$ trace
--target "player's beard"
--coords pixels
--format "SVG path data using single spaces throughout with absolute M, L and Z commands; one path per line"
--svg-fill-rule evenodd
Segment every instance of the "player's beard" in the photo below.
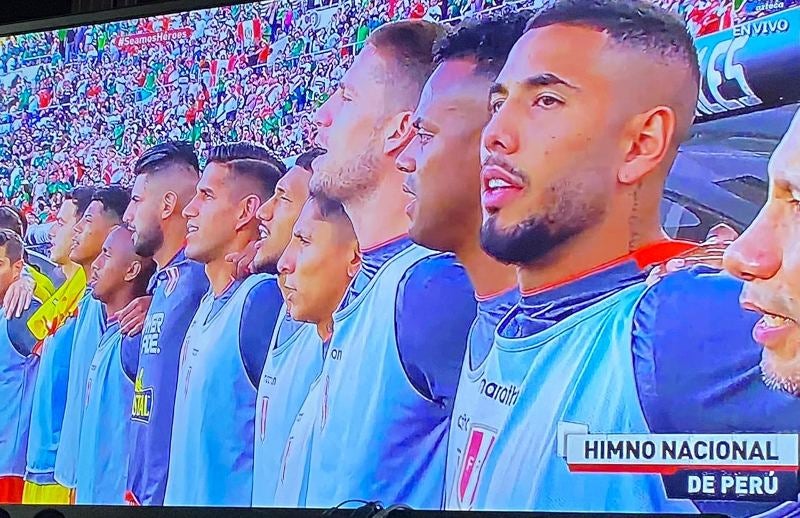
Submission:
M 377 130 L 373 130 L 361 153 L 341 164 L 332 164 L 328 170 L 315 170 L 310 179 L 309 188 L 311 193 L 320 193 L 336 201 L 343 203 L 362 198 L 371 192 L 375 187 L 378 175 L 377 166 L 380 154 L 381 144 Z
M 157 224 L 147 229 L 136 229 L 136 240 L 134 244 L 134 251 L 141 257 L 152 257 L 162 247 L 164 240 L 164 235 L 162 230 Z
M 595 225 L 604 216 L 606 211 L 604 198 L 601 193 L 583 188 L 568 181 L 563 181 L 553 185 L 548 190 L 552 196 L 543 212 L 529 217 L 517 223 L 510 228 L 501 228 L 495 216 L 489 216 L 482 226 L 480 236 L 481 246 L 486 252 L 500 262 L 522 266 L 537 263 L 564 243 Z
M 800 397 L 800 358 L 796 359 L 794 363 L 794 373 L 791 366 L 787 368 L 777 366 L 774 358 L 766 351 L 765 351 L 760 364 L 762 374 L 762 378 L 767 387 L 773 390 L 782 391 L 794 396 Z
M 279 271 L 277 265 L 279 258 L 268 258 L 260 260 L 257 257 L 253 262 L 253 273 L 265 274 L 278 275 Z

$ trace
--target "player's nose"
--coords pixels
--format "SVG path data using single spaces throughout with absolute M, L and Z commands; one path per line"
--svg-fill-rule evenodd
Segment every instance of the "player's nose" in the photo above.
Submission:
M 517 133 L 517 124 L 514 122 L 511 107 L 503 105 L 494 114 L 489 122 L 484 129 L 482 135 L 482 145 L 489 151 L 504 154 L 511 154 L 517 151 L 519 144 L 519 139 Z
M 723 260 L 725 269 L 735 276 L 746 281 L 769 279 L 776 275 L 782 265 L 782 244 L 774 222 L 762 212 L 749 228 L 737 239 L 730 246 L 725 252 Z
M 270 221 L 273 217 L 273 212 L 274 201 L 272 197 L 260 206 L 256 214 L 257 219 L 262 222 Z
M 288 246 L 281 255 L 278 261 L 277 267 L 279 274 L 284 275 L 290 274 L 294 272 L 294 266 L 295 262 L 293 258 L 293 254 L 291 250 L 291 245 Z
M 332 121 L 331 112 L 331 104 L 335 96 L 330 96 L 316 112 L 313 120 L 314 124 L 318 127 L 329 127 Z
M 197 197 L 195 196 L 185 208 L 182 212 L 183 218 L 189 218 L 196 217 L 198 213 L 197 209 L 196 204 Z
M 416 164 L 411 147 L 415 146 L 414 140 L 406 146 L 406 147 L 397 157 L 395 161 L 395 166 L 402 172 L 408 174 L 414 173 L 416 169 Z

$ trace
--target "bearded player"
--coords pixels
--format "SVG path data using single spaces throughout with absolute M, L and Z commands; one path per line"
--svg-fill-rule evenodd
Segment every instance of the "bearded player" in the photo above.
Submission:
M 441 255 L 412 243 L 408 236 L 408 220 L 404 209 L 411 199 L 401 190 L 404 177 L 394 164 L 398 153 L 405 147 L 411 134 L 410 117 L 433 66 L 432 44 L 442 33 L 438 26 L 421 20 L 390 23 L 376 30 L 343 78 L 336 93 L 317 111 L 318 144 L 328 151 L 313 162 L 312 190 L 341 202 L 354 227 L 362 255 L 362 265 L 333 320 L 333 336 L 321 377 L 321 403 L 312 437 L 306 506 L 329 507 L 353 498 L 405 503 L 417 508 L 440 508 L 442 497 L 447 436 L 454 397 L 470 324 L 475 318 L 475 302 L 469 280 L 451 255 Z M 355 427 L 353 416 L 360 416 Z
M 765 383 L 771 388 L 800 398 L 800 329 L 797 324 L 800 317 L 798 274 L 800 267 L 800 242 L 796 239 L 800 226 L 793 224 L 794 209 L 800 200 L 800 115 L 795 114 L 792 124 L 772 156 L 769 165 L 770 187 L 768 201 L 750 227 L 727 249 L 724 261 L 725 269 L 745 282 L 741 298 L 742 307 L 761 316 L 753 330 L 753 337 L 764 347 L 760 366 Z
M 489 104 L 493 115 L 482 137 L 486 152 L 482 174 L 483 246 L 494 258 L 517 266 L 522 300 L 499 324 L 494 345 L 486 361 L 485 388 L 495 387 L 494 398 L 509 407 L 507 413 L 470 422 L 469 460 L 455 478 L 476 509 L 518 509 L 544 511 L 696 512 L 693 502 L 668 498 L 660 476 L 571 472 L 559 453 L 559 429 L 604 433 L 693 432 L 725 433 L 783 429 L 795 412 L 774 399 L 743 401 L 737 363 L 748 364 L 752 346 L 747 337 L 753 322 L 736 304 L 738 284 L 727 277 L 688 271 L 667 276 L 649 290 L 644 282 L 648 266 L 678 254 L 692 245 L 664 241 L 658 210 L 667 174 L 692 123 L 699 81 L 694 44 L 682 24 L 660 9 L 636 0 L 598 0 L 589 4 L 572 0 L 557 2 L 534 16 L 492 87 Z M 526 380 L 520 387 L 497 387 L 492 384 L 511 363 L 527 365 Z M 773 420 L 753 419 L 761 411 L 769 412 Z
M 105 331 L 107 323 L 105 314 L 101 303 L 88 294 L 78 308 L 78 315 L 71 348 L 69 367 L 69 377 L 66 389 L 66 399 L 59 443 L 55 461 L 54 478 L 61 485 L 74 491 L 76 484 L 76 466 L 79 447 L 79 439 L 84 407 L 86 382 L 90 365 L 101 336 Z M 92 262 L 101 254 L 103 244 L 111 230 L 120 224 L 130 198 L 127 189 L 114 186 L 96 190 L 93 198 L 81 220 L 77 223 L 69 259 L 80 265 L 90 279 Z
M 31 314 L 40 307 L 40 303 L 36 299 L 20 318 L 9 319 L 0 312 L 0 395 L 4 399 L 0 415 L 0 445 L 0 503 L 21 503 L 23 497 L 26 449 L 31 413 L 33 390 L 39 364 L 37 347 L 38 341 L 27 327 L 26 323 Z M 0 230 L 0 290 L 4 295 L 9 286 L 19 278 L 23 268 L 24 244 L 17 234 L 9 230 Z
M 188 259 L 185 252 L 186 219 L 182 212 L 194 196 L 199 176 L 198 160 L 191 145 L 183 142 L 167 142 L 150 148 L 141 155 L 134 167 L 135 180 L 130 203 L 122 220 L 132 231 L 134 251 L 141 257 L 152 256 L 158 267 L 148 290 L 153 296 L 142 334 L 133 400 L 129 408 L 131 424 L 131 451 L 127 483 L 126 502 L 137 505 L 163 505 L 167 477 L 180 349 L 191 321 L 209 286 L 203 263 Z
M 124 503 L 130 448 L 130 403 L 133 398 L 134 387 L 141 335 L 124 337 L 115 314 L 135 299 L 146 294 L 147 285 L 155 270 L 155 263 L 149 258 L 135 254 L 131 231 L 120 226 L 111 231 L 98 258 L 94 261 L 90 283 L 93 297 L 102 302 L 107 316 L 106 328 L 97 345 L 88 372 L 84 413 L 81 427 L 79 452 L 76 470 L 76 504 L 119 505 Z
M 285 172 L 285 166 L 265 149 L 251 144 L 241 143 L 220 146 L 212 150 L 194 197 L 184 210 L 188 228 L 186 254 L 189 258 L 203 263 L 210 285 L 188 329 L 182 348 L 176 396 L 168 475 L 164 504 L 169 505 L 203 505 L 250 506 L 252 497 L 254 422 L 257 389 L 269 342 L 265 337 L 271 336 L 283 301 L 274 276 L 265 274 L 253 275 L 242 280 L 234 279 L 235 265 L 225 259 L 227 255 L 243 252 L 258 236 L 257 210 L 274 192 L 277 181 Z
M 293 322 L 302 323 L 291 335 L 270 347 L 259 390 L 256 425 L 256 451 L 261 450 L 260 463 L 256 463 L 256 472 L 263 471 L 254 484 L 254 501 L 266 506 L 297 507 L 304 502 L 305 468 L 308 464 L 309 440 L 319 399 L 319 376 L 333 330 L 333 315 L 360 266 L 360 256 L 354 230 L 341 204 L 317 194 L 307 201 L 294 227 L 291 241 L 280 258 L 278 267 L 283 280 L 281 288 L 289 315 Z M 279 329 L 274 336 L 280 337 Z
M 69 259 L 76 225 L 83 217 L 94 195 L 94 188 L 82 187 L 73 190 L 65 198 L 50 232 L 51 245 L 50 257 L 53 262 L 59 265 L 67 280 L 57 291 L 34 315 L 29 322 L 29 327 L 36 337 L 43 340 L 39 369 L 34 390 L 30 430 L 27 449 L 26 481 L 23 502 L 30 504 L 69 504 L 69 490 L 56 483 L 54 477 L 55 464 L 65 409 L 71 352 L 79 305 L 89 303 L 85 297 L 87 279 L 85 270 L 77 263 Z

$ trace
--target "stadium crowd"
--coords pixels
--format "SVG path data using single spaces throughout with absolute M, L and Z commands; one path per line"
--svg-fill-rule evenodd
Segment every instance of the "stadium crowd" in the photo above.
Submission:
M 297 155 L 314 134 L 311 115 L 327 99 L 371 32 L 386 22 L 406 18 L 421 18 L 454 23 L 465 17 L 502 8 L 539 8 L 545 1 L 467 0 L 303 0 L 288 2 L 265 2 L 0 38 L 0 203 L 10 203 L 23 210 L 34 233 L 38 223 L 53 222 L 65 191 L 74 186 L 130 182 L 131 159 L 148 146 L 169 139 L 191 140 L 202 157 L 213 146 L 212 135 L 227 141 L 247 140 L 262 143 L 286 159 Z M 685 18 L 698 34 L 712 31 L 713 17 L 723 29 L 718 12 L 731 9 L 731 0 L 690 2 L 686 0 L 654 0 Z M 157 44 L 136 44 L 131 37 L 165 32 L 173 36 Z

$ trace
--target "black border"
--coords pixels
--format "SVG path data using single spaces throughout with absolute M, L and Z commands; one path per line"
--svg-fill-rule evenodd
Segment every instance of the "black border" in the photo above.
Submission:
M 12 36 L 22 34 L 43 32 L 65 28 L 70 28 L 88 25 L 94 25 L 118 21 L 195 11 L 226 6 L 259 3 L 265 0 L 172 0 L 164 3 L 82 13 L 59 17 L 53 17 L 10 24 L 0 24 L 0 37 Z M 280 2 L 285 0 L 266 0 L 273 2 Z

